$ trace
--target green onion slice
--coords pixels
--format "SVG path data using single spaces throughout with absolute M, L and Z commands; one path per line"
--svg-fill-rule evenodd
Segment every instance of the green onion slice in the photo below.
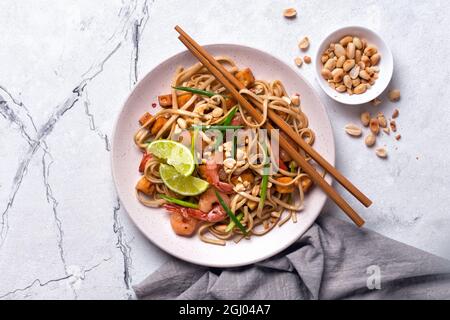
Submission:
M 196 129 L 199 130 L 210 130 L 208 129 L 224 131 L 227 130 L 234 130 L 241 129 L 244 127 L 242 126 L 238 126 L 226 125 L 228 126 L 222 125 L 209 125 L 203 126 L 199 125 L 195 125 L 190 127 L 190 130 Z
M 190 208 L 197 209 L 199 208 L 198 204 L 193 203 L 170 197 L 162 194 L 159 194 L 159 197 L 171 203 L 173 203 L 181 206 Z
M 229 113 L 224 119 L 221 124 L 225 126 L 227 126 L 231 125 L 232 119 L 233 119 L 235 115 L 238 110 L 238 107 L 236 106 L 234 106 Z
M 230 222 L 225 230 L 225 232 L 229 232 L 237 225 L 233 222 L 235 221 L 230 221 Z M 235 217 L 240 221 L 244 216 L 243 212 L 242 214 L 241 212 L 240 214 Z
M 216 196 L 219 201 L 220 204 L 226 212 L 227 214 L 230 218 L 235 224 L 243 233 L 246 237 L 248 235 L 247 231 L 230 209 L 226 204 L 218 192 L 215 189 L 215 192 Z
M 186 87 L 178 86 L 180 87 L 172 87 L 173 89 L 181 91 L 189 92 L 195 94 L 206 96 L 211 98 L 212 97 L 216 95 L 221 95 L 219 94 L 214 92 L 197 89 L 196 88 Z

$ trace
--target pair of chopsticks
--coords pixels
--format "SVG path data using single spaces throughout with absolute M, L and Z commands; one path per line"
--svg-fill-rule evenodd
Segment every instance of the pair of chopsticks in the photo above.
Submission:
M 178 26 L 174 29 L 180 34 L 179 39 L 187 48 L 214 76 L 231 94 L 246 111 L 259 123 L 263 120 L 262 114 L 248 101 L 238 92 L 245 87 L 203 48 Z M 309 145 L 280 117 L 273 111 L 269 109 L 268 114 L 269 119 L 276 125 L 290 138 L 296 143 L 317 163 L 366 207 L 369 207 L 372 203 L 370 199 L 366 196 L 315 150 Z M 357 226 L 361 227 L 365 222 L 358 214 L 326 181 L 315 169 L 291 144 L 287 139 L 280 135 L 279 138 L 279 144 L 304 171 L 347 215 Z M 263 107 L 261 103 L 254 99 L 250 100 L 257 108 L 262 109 Z M 267 121 L 264 127 L 270 131 L 275 129 L 271 123 Z

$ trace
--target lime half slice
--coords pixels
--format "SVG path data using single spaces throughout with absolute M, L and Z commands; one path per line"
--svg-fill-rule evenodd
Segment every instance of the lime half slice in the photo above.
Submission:
M 185 176 L 181 174 L 173 167 L 169 165 L 164 164 L 160 164 L 160 174 L 161 178 L 167 187 L 171 190 L 181 195 L 188 196 L 193 196 L 198 195 L 206 191 L 209 185 L 208 182 L 198 178 L 190 176 Z
M 177 172 L 184 176 L 190 176 L 195 169 L 195 165 L 193 156 L 191 152 L 187 147 L 180 143 L 174 141 L 168 140 L 156 140 L 149 144 L 147 148 L 148 152 L 149 152 L 158 158 L 163 159 L 167 162 L 167 164 L 171 165 L 175 168 Z

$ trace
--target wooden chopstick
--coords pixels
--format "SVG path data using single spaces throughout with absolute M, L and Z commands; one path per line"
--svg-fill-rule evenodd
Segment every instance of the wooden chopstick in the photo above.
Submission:
M 293 140 L 317 163 L 356 198 L 365 206 L 369 207 L 373 202 L 365 195 L 323 157 L 301 138 L 290 126 L 285 123 L 283 119 L 272 110 L 269 109 L 267 114 L 270 119 Z M 203 56 L 217 69 L 218 69 L 227 80 L 239 91 L 246 87 L 239 81 L 197 43 L 185 32 L 178 26 L 174 28 L 182 36 Z M 262 104 L 257 100 L 250 97 L 252 103 L 260 109 L 263 109 Z
M 279 142 L 281 146 L 293 159 L 310 177 L 348 216 L 357 226 L 361 227 L 364 223 L 364 221 L 351 207 L 325 180 L 297 151 L 283 136 L 279 136 Z M 263 119 L 261 114 L 243 97 L 239 93 L 229 81 L 224 76 L 220 71 L 216 68 L 184 37 L 180 35 L 179 39 L 188 49 L 215 77 L 232 95 L 236 99 L 240 105 L 246 109 L 249 113 L 257 122 L 261 122 Z M 270 123 L 266 123 L 265 127 L 270 131 L 274 129 Z

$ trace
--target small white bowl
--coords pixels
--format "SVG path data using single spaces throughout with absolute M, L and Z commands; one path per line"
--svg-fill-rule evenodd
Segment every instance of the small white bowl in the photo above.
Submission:
M 329 97 L 343 104 L 352 105 L 357 105 L 369 102 L 379 96 L 387 87 L 392 77 L 393 71 L 393 57 L 389 48 L 379 35 L 372 31 L 366 28 L 357 26 L 350 26 L 335 31 L 325 38 L 321 44 L 317 52 L 315 61 L 316 65 L 316 77 L 321 87 Z M 331 43 L 338 43 L 340 39 L 348 35 L 355 36 L 367 40 L 368 44 L 372 44 L 376 46 L 381 56 L 381 59 L 378 65 L 380 69 L 379 76 L 374 85 L 363 94 L 358 95 L 356 94 L 350 96 L 348 93 L 340 93 L 330 87 L 328 83 L 321 75 L 321 71 L 323 67 L 323 63 L 321 61 L 321 57 L 324 51 L 328 48 Z

